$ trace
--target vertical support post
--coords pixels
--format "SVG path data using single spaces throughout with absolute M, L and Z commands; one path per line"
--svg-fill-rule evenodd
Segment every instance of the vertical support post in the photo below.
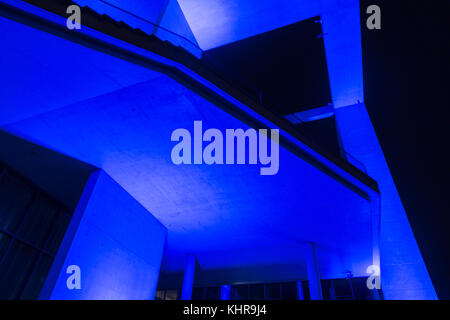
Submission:
M 306 255 L 307 271 L 309 286 L 311 300 L 323 300 L 322 291 L 318 266 L 317 261 L 315 245 L 312 243 L 308 243 L 306 246 Z
M 304 297 L 302 283 L 303 282 L 299 281 L 297 283 L 297 290 L 298 296 L 298 300 L 305 300 Z
M 192 296 L 192 292 L 194 280 L 195 268 L 196 262 L 196 258 L 194 255 L 190 254 L 187 257 L 185 269 L 181 296 L 181 300 L 191 300 Z
M 330 300 L 336 300 L 336 293 L 335 291 L 333 279 L 330 280 L 331 285 L 330 290 Z
M 38 299 L 67 300 L 135 300 L 154 299 L 166 240 L 167 230 L 160 222 L 103 170 L 98 170 L 91 174 L 59 248 Z M 79 269 L 78 274 L 81 286 L 78 290 L 70 288 L 67 284 L 70 269 L 74 270 Z
M 220 299 L 223 300 L 230 300 L 230 296 L 231 286 L 229 285 L 223 285 L 221 286 Z

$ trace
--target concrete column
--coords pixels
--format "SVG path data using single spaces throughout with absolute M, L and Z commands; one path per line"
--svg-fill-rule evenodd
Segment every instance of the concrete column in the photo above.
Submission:
M 185 269 L 181 296 L 181 300 L 191 300 L 192 296 L 192 292 L 194 280 L 195 269 L 196 261 L 196 257 L 191 254 L 187 256 L 187 257 Z
M 317 261 L 315 246 L 313 243 L 308 243 L 306 246 L 306 255 L 307 271 L 309 287 L 311 300 L 323 300 L 319 271 Z
M 302 283 L 303 282 L 299 281 L 297 283 L 298 299 L 299 300 L 305 300 L 304 297 Z
M 230 300 L 230 296 L 231 286 L 229 285 L 222 285 L 221 288 L 220 299 L 223 300 Z
M 331 282 L 330 293 L 330 300 L 336 300 L 336 295 L 335 291 L 334 284 L 333 280 L 329 281 Z
M 142 300 L 153 299 L 155 295 L 166 238 L 167 230 L 160 222 L 106 173 L 102 169 L 91 174 L 59 248 L 39 298 L 57 300 Z M 78 278 L 79 288 L 69 288 L 67 284 L 70 277 Z M 72 274 L 66 271 L 72 270 Z

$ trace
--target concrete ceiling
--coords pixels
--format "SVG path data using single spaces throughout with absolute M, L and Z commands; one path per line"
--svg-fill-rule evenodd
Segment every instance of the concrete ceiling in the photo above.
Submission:
M 268 0 L 178 0 L 185 16 L 200 46 L 204 51 L 278 28 L 303 20 L 319 15 L 320 11 L 320 1 L 314 0 L 300 0 L 290 1 Z
M 62 106 L 109 92 L 140 82 L 154 78 L 156 74 L 144 68 L 135 68 L 130 72 L 130 66 L 123 61 L 112 56 L 96 53 L 91 50 L 55 36 L 7 19 L 0 17 L 0 43 L 2 43 L 2 53 L 0 57 L 0 70 L 2 70 L 2 84 L 0 88 L 0 125 L 19 120 L 56 109 Z M 39 47 L 39 53 L 35 49 Z
M 370 206 L 368 202 L 336 181 L 281 147 L 279 174 L 272 176 L 261 176 L 257 165 L 173 165 L 170 156 L 174 143 L 170 141 L 171 132 L 179 127 L 192 130 L 193 120 L 202 120 L 204 128 L 248 128 L 244 124 L 168 77 L 28 28 L 2 19 L 0 26 L 12 33 L 21 32 L 19 39 L 33 39 L 28 42 L 15 40 L 2 33 L 2 42 L 12 46 L 0 53 L 3 69 L 0 97 L 8 104 L 2 104 L 2 129 L 19 136 L 103 169 L 169 229 L 168 242 L 164 268 L 169 271 L 181 270 L 184 265 L 184 255 L 189 252 L 196 253 L 203 269 L 214 269 L 219 264 L 230 269 L 245 264 L 245 256 L 265 252 L 257 262 L 260 267 L 271 263 L 269 257 L 276 256 L 279 264 L 298 265 L 303 263 L 302 245 L 307 241 L 317 241 L 321 253 L 330 253 L 319 257 L 323 262 L 321 271 L 324 277 L 341 277 L 344 269 L 352 269 L 355 275 L 365 274 L 365 268 L 372 263 L 372 238 Z M 33 63 L 24 69 L 21 52 L 32 58 Z M 68 69 L 73 71 L 73 77 L 63 74 Z M 332 256 L 337 256 L 333 263 L 325 263 Z M 297 278 L 305 275 L 300 269 Z M 22 90 L 24 82 L 29 90 Z

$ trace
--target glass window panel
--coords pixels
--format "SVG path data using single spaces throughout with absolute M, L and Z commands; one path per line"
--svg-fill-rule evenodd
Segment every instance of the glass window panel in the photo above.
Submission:
M 264 300 L 264 284 L 258 284 L 254 285 L 250 285 L 249 299 L 252 300 Z
M 24 291 L 22 294 L 21 299 L 29 300 L 38 298 L 41 289 L 44 284 L 46 278 L 52 263 L 53 259 L 47 256 L 48 255 L 41 254 L 28 281 Z
M 302 288 L 303 292 L 304 300 L 310 300 L 310 294 L 308 281 L 302 281 Z
M 157 290 L 155 294 L 155 300 L 164 300 L 165 291 L 163 290 Z
M 58 210 L 58 205 L 53 201 L 44 196 L 39 195 L 33 202 L 29 210 L 19 231 L 19 236 L 29 241 L 36 246 L 41 247 L 46 237 L 51 225 L 55 215 Z
M 11 240 L 11 238 L 7 235 L 1 232 L 0 233 L 0 262 L 2 258 L 4 254 L 5 254 Z
M 0 299 L 17 299 L 19 296 L 25 285 L 26 280 L 30 274 L 38 256 L 38 252 L 30 247 L 23 244 L 17 241 L 14 241 L 11 248 L 7 253 L 0 267 Z
M 33 195 L 32 189 L 19 180 L 8 174 L 3 174 L 0 180 L 0 228 L 11 232 L 15 232 L 20 222 Z
M 352 299 L 352 291 L 350 285 L 349 280 L 345 279 L 334 279 L 333 282 L 334 287 L 336 296 L 336 299 L 346 300 L 348 299 Z
M 45 249 L 51 253 L 55 255 L 59 247 L 64 236 L 71 219 L 71 217 L 67 213 L 59 212 L 56 217 L 55 221 L 49 233 L 47 241 L 45 245 Z
M 280 285 L 281 284 L 277 283 L 266 284 L 266 298 L 270 300 L 274 300 L 281 299 L 280 294 Z
M 331 280 L 325 279 L 327 280 L 321 280 L 322 294 L 324 300 L 331 300 L 332 296 L 331 288 L 332 290 L 331 284 Z
M 368 300 L 372 299 L 371 290 L 370 291 L 367 287 L 366 281 L 367 283 L 367 277 L 357 277 L 359 278 L 354 278 L 352 279 L 352 283 L 355 295 L 355 299 L 358 300 Z
M 209 287 L 207 288 L 206 289 L 206 295 L 205 299 L 208 300 L 220 300 L 220 287 Z
M 297 300 L 298 298 L 297 287 L 297 283 L 295 282 L 289 282 L 287 283 L 282 283 L 282 299 L 285 300 Z
M 231 299 L 234 300 L 248 300 L 248 285 L 234 285 L 236 286 L 231 286 Z
M 166 290 L 165 300 L 177 300 L 178 296 L 178 290 L 174 289 L 175 290 Z
M 203 300 L 204 298 L 204 288 L 202 287 L 194 287 L 192 293 L 192 300 Z

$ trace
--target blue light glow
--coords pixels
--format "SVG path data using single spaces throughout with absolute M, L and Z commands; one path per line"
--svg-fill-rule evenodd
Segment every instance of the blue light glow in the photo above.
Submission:
M 321 276 L 325 278 L 340 278 L 344 270 L 351 270 L 355 276 L 367 276 L 366 268 L 373 263 L 374 248 L 371 203 L 281 146 L 278 175 L 261 177 L 258 167 L 247 165 L 211 166 L 205 165 L 175 166 L 171 160 L 171 134 L 175 129 L 191 127 L 194 121 L 202 119 L 204 127 L 222 130 L 240 128 L 246 130 L 248 126 L 167 76 L 95 51 L 0 17 L 1 68 L 0 91 L 0 125 L 2 129 L 103 169 L 59 276 L 52 298 L 71 299 L 151 299 L 155 289 L 167 229 L 164 269 L 168 272 L 183 271 L 186 253 L 194 253 L 205 272 L 241 268 L 240 272 L 232 276 L 234 281 L 249 280 L 251 268 L 260 268 L 253 275 L 265 280 L 280 280 L 284 275 L 297 279 L 305 278 L 303 245 L 308 241 L 316 242 Z M 381 257 L 383 290 L 387 298 L 436 298 L 435 294 L 363 104 L 363 92 L 359 21 L 356 1 L 348 0 L 342 11 L 335 0 L 322 1 L 321 11 L 317 1 L 298 1 L 276 6 L 277 1 L 180 0 L 182 13 L 174 2 L 156 1 L 150 6 L 138 1 L 128 2 L 118 0 L 114 3 L 145 11 L 153 18 L 166 3 L 174 10 L 162 22 L 188 30 L 180 14 L 184 13 L 201 47 L 206 49 L 234 41 L 322 13 L 330 81 L 337 122 L 345 149 L 366 165 L 369 174 L 379 182 L 382 195 Z M 66 290 L 64 269 L 69 264 L 79 264 L 87 287 L 80 292 Z

